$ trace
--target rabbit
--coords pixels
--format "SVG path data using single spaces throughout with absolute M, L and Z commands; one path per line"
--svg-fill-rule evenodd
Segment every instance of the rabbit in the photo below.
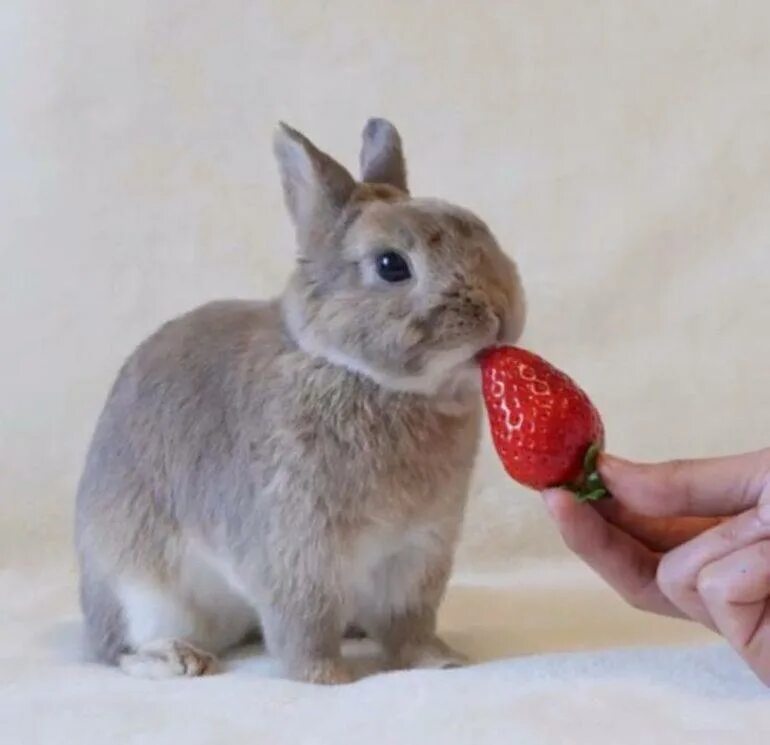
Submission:
M 464 658 L 436 636 L 436 615 L 450 574 L 479 438 L 481 403 L 477 354 L 490 345 L 517 340 L 524 325 L 524 298 L 518 271 L 481 220 L 470 212 L 442 201 L 410 197 L 400 135 L 387 119 L 369 119 L 363 131 L 360 181 L 291 126 L 279 124 L 273 141 L 287 207 L 296 232 L 298 259 L 282 296 L 270 301 L 217 300 L 171 320 L 138 346 L 121 368 L 95 428 L 77 493 L 75 526 L 86 637 L 94 657 L 141 678 L 203 675 L 217 669 L 219 655 L 259 633 L 288 678 L 319 684 L 340 684 L 354 678 L 340 647 L 345 628 L 353 625 L 381 644 L 385 669 L 462 665 Z

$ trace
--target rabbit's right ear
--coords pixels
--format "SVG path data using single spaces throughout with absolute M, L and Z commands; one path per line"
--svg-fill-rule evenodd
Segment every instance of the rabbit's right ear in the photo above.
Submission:
M 380 118 L 372 118 L 367 121 L 362 136 L 363 142 L 360 156 L 361 178 L 363 182 L 388 184 L 408 193 L 406 165 L 400 136 L 394 125 L 386 119 Z
M 274 151 L 280 168 L 285 200 L 296 229 L 300 248 L 304 250 L 309 248 L 332 228 L 341 210 L 349 199 L 355 187 L 355 181 L 348 171 L 332 158 L 315 147 L 304 135 L 281 122 L 274 136 Z

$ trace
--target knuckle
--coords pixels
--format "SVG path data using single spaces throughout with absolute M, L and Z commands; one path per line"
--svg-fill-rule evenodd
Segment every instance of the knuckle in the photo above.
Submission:
M 645 465 L 638 467 L 637 476 L 637 488 L 631 492 L 633 510 L 652 517 L 659 517 L 668 514 L 671 508 L 670 499 L 671 463 L 665 466 Z
M 730 545 L 734 543 L 739 536 L 739 532 L 734 520 L 733 519 L 723 522 L 714 529 L 714 533 L 720 541 Z
M 668 554 L 661 559 L 656 574 L 656 581 L 662 592 L 669 598 L 678 594 L 683 586 L 683 581 L 681 569 L 673 554 Z
M 686 514 L 692 501 L 690 483 L 691 460 L 673 460 L 664 463 L 639 466 L 637 472 L 637 487 L 634 491 L 634 508 L 651 517 L 662 517 L 674 514 Z
M 694 513 L 693 504 L 695 497 L 692 487 L 691 478 L 694 462 L 690 459 L 677 459 L 670 462 L 668 477 L 670 493 L 677 494 L 677 506 L 680 511 L 685 514 L 690 514 Z
M 717 601 L 724 598 L 726 593 L 726 588 L 725 584 L 721 579 L 718 574 L 707 567 L 698 573 L 696 580 L 696 587 L 698 594 L 707 599 L 713 601 Z
M 668 471 L 667 475 L 670 481 L 674 481 L 675 482 L 682 478 L 686 473 L 688 468 L 690 467 L 691 461 L 687 459 L 674 459 L 668 462 Z

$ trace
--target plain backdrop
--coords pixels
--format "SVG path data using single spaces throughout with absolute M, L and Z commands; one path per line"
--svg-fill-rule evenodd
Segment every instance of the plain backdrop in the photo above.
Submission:
M 632 457 L 648 459 L 727 452 L 762 446 L 770 441 L 770 43 L 770 5 L 764 2 L 488 2 L 471 7 L 467 2 L 202 2 L 139 0 L 129 2 L 6 0 L 0 9 L 0 518 L 14 539 L 43 528 L 50 538 L 68 535 L 73 494 L 88 439 L 112 379 L 125 356 L 162 321 L 215 297 L 269 297 L 280 292 L 293 262 L 293 243 L 269 143 L 277 121 L 284 118 L 354 169 L 364 120 L 371 115 L 388 116 L 401 128 L 415 194 L 444 197 L 478 211 L 521 267 L 530 306 L 525 343 L 564 368 L 586 388 L 604 414 L 611 449 Z M 532 497 L 507 480 L 488 448 L 482 456 L 467 533 L 466 561 L 510 562 L 523 552 L 551 551 L 555 544 Z
M 582 384 L 603 412 L 611 450 L 629 457 L 649 460 L 750 450 L 770 443 L 770 4 L 762 0 L 622 0 L 503 2 L 358 0 L 193 2 L 189 0 L 3 0 L 0 17 L 0 571 L 51 565 L 67 575 L 61 606 L 74 613 L 70 523 L 75 487 L 93 425 L 117 369 L 134 346 L 166 319 L 216 297 L 270 297 L 280 292 L 293 263 L 293 240 L 271 151 L 271 132 L 282 118 L 354 169 L 364 122 L 370 115 L 387 116 L 401 129 L 414 194 L 447 198 L 481 214 L 520 266 L 528 296 L 529 322 L 523 343 L 560 365 Z M 499 575 L 526 561 L 566 556 L 537 498 L 508 480 L 485 438 L 458 563 L 460 574 Z M 527 580 L 537 609 L 537 573 Z M 634 615 L 641 640 L 648 627 Z

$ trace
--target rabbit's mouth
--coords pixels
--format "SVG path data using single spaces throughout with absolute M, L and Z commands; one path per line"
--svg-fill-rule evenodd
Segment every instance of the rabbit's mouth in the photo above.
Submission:
M 476 343 L 470 342 L 455 348 L 433 352 L 423 364 L 418 377 L 424 387 L 425 392 L 443 395 L 461 394 L 473 390 L 480 390 L 480 376 L 477 358 L 481 351 L 489 346 L 489 339 L 483 343 Z

